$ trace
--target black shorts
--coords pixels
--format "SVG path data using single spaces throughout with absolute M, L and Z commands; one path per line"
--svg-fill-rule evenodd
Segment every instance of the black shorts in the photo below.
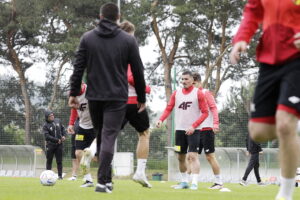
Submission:
M 75 141 L 75 134 L 72 134 L 71 137 L 71 157 L 72 159 L 76 159 L 75 150 L 76 150 Z
M 78 127 L 75 138 L 75 142 L 76 150 L 83 150 L 91 145 L 91 144 L 95 138 L 95 134 L 93 130 L 94 129 L 84 129 L 80 127 Z
M 191 135 L 186 135 L 185 132 L 187 131 L 180 130 L 176 130 L 175 135 L 175 150 L 176 152 L 181 154 L 185 154 L 188 152 L 198 152 L 199 148 L 200 132 L 199 130 L 195 130 L 195 132 Z
M 260 63 L 259 75 L 256 87 L 253 101 L 253 105 L 251 107 L 251 120 L 255 122 L 275 123 L 275 114 L 277 109 L 284 110 L 297 116 L 300 117 L 300 59 L 296 59 L 280 66 L 276 66 Z
M 201 154 L 202 150 L 203 148 L 205 153 L 206 154 L 215 153 L 215 132 L 214 134 L 213 130 L 203 130 L 205 131 L 200 131 L 200 140 L 199 149 L 198 153 Z
M 150 128 L 149 119 L 149 117 L 146 109 L 140 113 L 138 113 L 138 111 L 137 104 L 127 104 L 126 113 L 124 120 L 122 124 L 122 128 L 120 129 L 123 129 L 127 123 L 128 121 L 132 127 L 133 126 L 136 130 L 137 132 L 141 133 Z

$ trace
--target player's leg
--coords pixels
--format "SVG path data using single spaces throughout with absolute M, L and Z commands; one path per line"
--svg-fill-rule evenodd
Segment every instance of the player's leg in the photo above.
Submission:
M 289 200 L 292 199 L 293 190 L 294 190 L 296 170 L 299 164 L 299 151 L 300 153 L 299 144 L 299 139 L 296 133 L 296 129 L 298 120 L 296 116 L 287 112 L 279 110 L 276 115 L 277 127 L 276 125 L 279 142 L 279 156 L 281 172 L 281 183 L 279 192 L 277 197 L 284 197 Z
M 80 161 L 80 165 L 82 169 L 85 181 L 80 187 L 92 187 L 94 186 L 92 177 L 90 171 L 90 164 L 92 157 L 93 157 L 89 148 L 91 144 L 95 138 L 95 134 L 93 129 L 84 129 L 80 127 L 78 129 L 78 133 L 79 133 L 84 136 L 82 142 L 79 144 L 81 144 L 80 149 L 83 149 L 81 154 L 82 156 Z
M 248 125 L 248 128 L 252 139 L 257 142 L 265 142 L 267 141 L 276 139 L 276 128 L 274 124 L 261 123 L 250 121 Z
M 200 135 L 200 131 L 199 130 L 195 130 L 195 132 L 191 135 L 187 136 L 188 144 L 187 162 L 189 167 L 191 171 L 191 175 L 192 181 L 190 188 L 190 189 L 195 190 L 199 189 L 198 188 L 198 178 L 200 171 L 200 164 L 198 154 L 199 146 L 200 138 L 199 140 Z
M 138 108 L 136 104 L 127 104 L 125 120 L 128 120 L 131 125 L 132 126 L 133 126 L 138 133 L 139 138 L 136 150 L 137 162 L 137 166 L 136 171 L 133 177 L 133 180 L 139 183 L 143 186 L 146 187 L 151 188 L 152 186 L 148 181 L 145 173 L 146 165 L 149 153 L 150 132 L 149 127 L 150 127 L 148 114 L 146 109 L 140 113 L 138 113 Z
M 75 181 L 77 178 L 77 171 L 79 166 L 79 162 L 77 158 L 76 157 L 75 153 L 76 149 L 75 142 L 75 134 L 74 134 L 72 135 L 71 136 L 71 143 L 72 145 L 71 150 L 72 166 L 72 176 L 67 180 Z
M 114 149 L 115 141 L 119 132 L 121 128 L 122 122 L 125 116 L 126 108 L 126 102 L 118 102 L 98 102 L 100 109 L 96 109 L 97 112 L 102 111 L 102 119 L 98 119 L 96 120 L 103 121 L 103 127 L 101 133 L 101 148 L 99 154 L 99 162 L 100 164 L 98 170 L 98 183 L 95 190 L 97 192 L 104 192 L 109 193 L 113 192 L 105 185 L 112 183 L 111 174 L 111 166 L 114 153 Z M 91 104 L 89 104 L 91 117 L 94 125 L 96 119 L 93 117 L 93 105 L 91 108 Z
M 206 158 L 210 165 L 212 169 L 215 179 L 214 184 L 208 189 L 222 189 L 223 185 L 223 182 L 221 176 L 220 167 L 215 155 L 215 133 L 212 131 L 214 130 L 205 130 L 207 131 L 202 131 L 200 132 L 203 142 L 204 150 Z
M 173 188 L 176 189 L 185 189 L 189 188 L 188 181 L 189 181 L 188 178 L 186 162 L 186 156 L 187 152 L 188 144 L 187 138 L 185 134 L 185 131 L 177 130 L 176 129 L 175 136 L 175 150 L 177 154 L 177 159 L 178 159 L 180 175 L 181 175 L 180 179 L 180 183 Z

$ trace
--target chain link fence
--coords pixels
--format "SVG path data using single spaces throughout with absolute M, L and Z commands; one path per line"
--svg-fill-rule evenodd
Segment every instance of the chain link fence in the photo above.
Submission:
M 0 145 L 31 145 L 39 147 L 45 151 L 44 135 L 42 135 L 41 130 L 45 120 L 44 111 L 47 107 L 52 93 L 52 87 L 51 83 L 47 83 L 43 86 L 38 86 L 31 83 L 28 86 L 31 103 L 30 143 L 31 144 L 25 144 L 25 110 L 21 93 L 16 79 L 4 77 L 0 77 Z M 229 105 L 223 107 L 219 114 L 220 120 L 220 131 L 216 136 L 216 147 L 225 147 L 244 148 L 247 131 L 248 114 L 243 105 Z M 152 127 L 151 131 L 150 146 L 150 152 L 147 166 L 149 173 L 160 172 L 167 174 L 168 166 L 168 150 L 165 148 L 171 145 L 167 142 L 166 128 L 157 129 Z M 138 133 L 128 124 L 120 133 L 117 140 L 116 152 L 133 152 L 136 163 L 135 149 L 137 145 L 138 137 Z M 70 109 L 67 104 L 68 99 L 68 95 L 67 89 L 60 87 L 58 89 L 56 100 L 53 106 L 55 117 L 60 119 L 67 129 L 70 113 Z M 64 144 L 64 151 L 63 162 L 64 168 L 71 168 L 71 137 L 68 137 Z M 158 114 L 152 112 L 150 106 L 149 110 L 151 123 L 153 125 L 158 117 Z M 266 143 L 261 146 L 269 148 L 277 147 L 277 143 Z

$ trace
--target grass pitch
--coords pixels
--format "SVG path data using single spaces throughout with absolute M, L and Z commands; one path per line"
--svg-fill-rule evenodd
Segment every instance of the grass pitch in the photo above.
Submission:
M 221 192 L 217 190 L 211 190 L 207 189 L 212 183 L 199 183 L 199 188 L 196 192 L 188 189 L 180 190 L 176 190 L 170 187 L 176 183 L 174 182 L 167 182 L 151 181 L 153 188 L 150 189 L 141 187 L 140 185 L 130 180 L 115 180 L 113 194 L 99 193 L 94 192 L 94 188 L 82 188 L 78 187 L 84 182 L 81 180 L 73 181 L 63 180 L 59 181 L 53 186 L 42 186 L 40 183 L 38 178 L 22 178 L 0 177 L 0 200 L 97 200 L 101 199 L 110 200 L 273 200 L 278 190 L 278 186 L 274 185 L 263 186 L 251 185 L 244 187 L 237 184 L 224 184 L 224 187 L 229 188 L 232 192 Z M 294 200 L 300 199 L 300 188 L 295 188 Z

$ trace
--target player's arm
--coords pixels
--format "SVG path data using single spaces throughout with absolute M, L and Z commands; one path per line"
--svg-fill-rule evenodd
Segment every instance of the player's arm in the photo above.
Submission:
M 72 108 L 71 111 L 70 117 L 69 120 L 69 124 L 67 130 L 68 133 L 71 134 L 75 134 L 74 127 L 75 122 L 78 117 L 78 113 L 76 109 Z
M 128 69 L 127 73 L 128 83 L 132 86 L 134 87 L 134 80 L 131 69 L 130 65 L 128 65 Z M 145 93 L 146 92 L 148 94 L 150 94 L 151 90 L 150 86 L 148 85 L 146 85 Z
M 80 43 L 75 55 L 75 60 L 73 65 L 74 67 L 73 73 L 70 80 L 70 84 L 71 88 L 70 91 L 70 95 L 71 97 L 75 97 L 79 95 L 81 89 L 81 85 L 83 74 L 87 64 L 87 48 L 86 46 L 84 36 L 86 35 L 83 35 L 80 41 Z
M 208 107 L 206 99 L 204 95 L 201 90 L 198 90 L 197 97 L 198 95 L 198 100 L 199 108 L 202 114 L 200 116 L 192 125 L 193 128 L 197 128 L 208 116 Z
M 134 85 L 137 95 L 137 101 L 142 104 L 145 104 L 146 100 L 145 90 L 146 86 L 144 76 L 144 67 L 140 57 L 139 50 L 136 40 L 132 36 L 131 41 L 131 42 L 129 54 L 129 64 L 130 64 L 135 86 Z
M 175 101 L 176 91 L 174 91 L 170 98 L 170 99 L 163 113 L 160 117 L 157 123 L 156 124 L 157 127 L 159 128 L 164 120 L 169 116 L 173 109 L 175 105 Z
M 210 93 L 212 92 L 207 91 L 206 90 L 205 95 L 209 109 L 212 113 L 213 117 L 213 129 L 215 133 L 219 131 L 219 120 L 218 111 L 214 96 Z
M 263 19 L 263 8 L 261 2 L 261 0 L 249 0 L 245 6 L 243 14 L 243 18 L 239 27 L 238 31 L 233 40 L 233 47 L 229 57 L 232 64 L 236 64 L 239 60 L 240 56 L 239 54 L 242 52 L 246 52 L 247 46 L 247 45 L 250 41 L 252 37 L 255 33 Z
M 263 8 L 261 2 L 261 0 L 249 0 L 245 6 L 244 8 L 243 17 L 237 33 L 234 38 L 233 41 L 234 44 L 239 41 L 244 41 L 247 43 L 249 43 L 252 37 L 255 33 L 263 19 L 263 13 L 264 15 Z

